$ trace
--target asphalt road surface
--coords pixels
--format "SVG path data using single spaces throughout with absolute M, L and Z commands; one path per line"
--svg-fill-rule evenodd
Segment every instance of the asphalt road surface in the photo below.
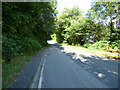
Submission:
M 48 41 L 48 43 L 52 44 L 52 48 L 51 46 L 46 52 L 44 56 L 44 61 L 42 70 L 39 82 L 38 88 L 118 88 L 118 63 L 117 61 L 113 61 L 109 59 L 104 58 L 88 53 L 74 49 L 68 46 L 63 46 L 58 44 L 53 41 Z

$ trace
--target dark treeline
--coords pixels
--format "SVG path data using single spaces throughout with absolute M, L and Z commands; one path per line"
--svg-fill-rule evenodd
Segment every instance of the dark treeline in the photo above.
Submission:
M 8 3 L 2 3 L 2 30 L 3 34 L 2 41 L 3 41 L 2 48 L 2 52 L 3 60 L 8 61 L 12 58 L 17 56 L 19 55 L 23 55 L 27 53 L 32 53 L 33 51 L 40 50 L 44 47 L 47 46 L 47 39 L 50 39 L 50 35 L 54 32 L 55 24 L 55 19 L 56 13 L 57 13 L 55 9 L 56 9 L 56 3 L 52 2 L 41 2 L 33 3 L 23 2 L 20 3 L 12 2 Z
M 118 2 L 93 2 L 92 5 L 91 9 L 88 10 L 87 14 L 83 15 L 82 11 L 76 6 L 70 9 L 65 8 L 61 15 L 60 14 L 57 18 L 57 25 L 58 25 L 57 29 L 52 37 L 54 39 L 58 42 L 61 43 L 66 43 L 71 45 L 75 45 L 87 47 L 92 47 L 92 48 L 108 50 L 113 49 L 113 51 L 114 51 L 118 52 L 120 48 L 120 29 L 114 26 L 117 25 L 114 23 L 119 20 L 118 16 L 118 12 L 120 5 Z M 114 21 L 115 19 L 116 21 Z

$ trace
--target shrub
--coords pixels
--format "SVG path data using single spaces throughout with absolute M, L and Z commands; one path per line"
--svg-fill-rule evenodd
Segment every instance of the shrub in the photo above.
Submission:
M 118 40 L 116 41 L 115 41 L 110 44 L 109 43 L 108 41 L 99 41 L 91 45 L 87 44 L 84 45 L 84 47 L 86 47 L 90 49 L 94 49 L 105 50 L 111 52 L 118 52 L 120 47 L 120 41 Z
M 38 41 L 31 38 L 27 38 L 23 41 L 25 41 L 24 44 L 25 42 L 23 49 L 24 47 L 24 50 L 30 53 L 30 52 L 41 49 L 42 47 Z
M 91 46 L 91 44 L 89 43 L 87 43 L 82 46 L 86 48 L 87 48 Z
M 36 50 L 40 50 L 42 47 L 38 41 L 34 39 L 30 38 L 21 39 L 17 38 L 17 40 L 16 40 L 12 38 L 3 37 L 3 45 L 2 43 L 3 47 L 2 51 L 3 59 L 7 61 L 15 56 L 22 55 L 26 52 L 30 53 Z
M 2 51 L 3 59 L 6 60 L 10 59 L 15 56 L 20 55 L 24 54 L 23 53 L 19 51 L 22 51 L 22 48 L 19 44 L 19 42 L 14 40 L 10 38 L 11 39 L 4 37 L 3 38 L 3 45 L 2 43 L 3 46 Z M 18 54 L 18 52 L 19 52 L 19 53 Z

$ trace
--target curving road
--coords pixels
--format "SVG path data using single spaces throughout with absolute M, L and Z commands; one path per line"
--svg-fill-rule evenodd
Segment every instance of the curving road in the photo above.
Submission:
M 104 58 L 88 53 L 74 49 L 73 49 L 68 46 L 63 46 L 58 44 L 51 40 L 47 42 L 53 45 L 48 49 L 47 50 L 44 56 L 44 61 L 42 70 L 39 81 L 38 86 L 38 88 L 118 88 L 118 63 L 117 61 L 113 61 L 109 59 Z

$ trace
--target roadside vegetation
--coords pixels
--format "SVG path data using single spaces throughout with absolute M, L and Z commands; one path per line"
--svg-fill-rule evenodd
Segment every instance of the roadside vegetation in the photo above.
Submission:
M 8 63 L 6 64 L 3 60 L 2 63 L 2 68 L 3 66 L 2 71 L 2 88 L 9 88 L 12 81 L 13 82 L 14 82 L 19 74 L 20 74 L 22 69 L 28 64 L 30 63 L 28 62 L 30 62 L 32 57 L 37 55 L 37 54 L 40 50 L 36 50 L 36 51 L 30 53 L 32 54 L 26 54 L 22 56 L 15 57 Z M 47 47 L 51 46 L 49 45 L 45 47 L 41 49 L 41 50 L 47 48 Z
M 16 78 L 18 74 L 19 74 L 23 67 L 31 61 L 31 57 L 46 47 L 50 45 L 47 44 L 47 40 L 50 39 L 50 35 L 54 32 L 55 28 L 55 17 L 57 13 L 56 8 L 56 2 L 41 2 L 37 3 L 29 2 L 3 2 L 2 5 L 2 80 L 2 87 L 4 88 L 8 88 L 11 82 L 13 82 Z
M 86 48 L 82 46 L 76 45 L 75 46 L 63 43 L 61 44 L 67 46 L 68 46 L 75 49 L 85 52 L 94 54 L 102 57 L 114 60 L 119 61 L 120 61 L 120 57 L 117 55 L 120 53 L 114 52 L 109 52 L 104 50 L 92 48 Z
M 51 35 L 52 38 L 59 43 L 75 46 L 79 47 L 83 47 L 88 49 L 92 51 L 95 50 L 104 51 L 106 51 L 102 53 L 108 58 L 113 58 L 120 59 L 119 52 L 120 54 L 120 28 L 115 26 L 116 25 L 114 21 L 114 20 L 118 21 L 119 20 L 118 16 L 118 12 L 120 5 L 118 2 L 93 2 L 92 5 L 91 9 L 88 10 L 87 14 L 83 14 L 83 12 L 76 6 L 70 9 L 65 8 L 63 11 L 63 13 L 57 17 L 57 29 L 53 35 Z M 115 55 L 107 54 L 106 56 L 105 52 L 113 53 L 117 53 Z
M 62 14 L 58 16 L 57 15 L 57 3 L 56 1 L 54 2 L 39 2 L 35 3 L 31 2 L 3 2 L 2 5 L 2 80 L 3 88 L 8 88 L 11 82 L 15 81 L 15 80 L 17 76 L 25 65 L 29 63 L 31 61 L 31 57 L 35 55 L 36 53 L 49 46 L 47 43 L 47 40 L 52 38 L 53 39 L 59 43 L 69 45 L 74 48 L 85 51 L 90 52 L 92 52 L 96 50 L 101 51 L 105 51 L 101 54 L 107 55 L 108 58 L 113 58 L 120 59 L 120 56 L 117 55 L 120 53 L 120 28 L 118 28 L 114 27 L 115 23 L 112 21 L 117 20 L 119 20 L 118 16 L 119 4 L 118 2 L 93 2 L 90 10 L 88 10 L 87 14 L 83 14 L 83 11 L 82 11 L 76 6 L 70 9 L 65 8 Z M 108 55 L 108 52 L 112 54 Z

